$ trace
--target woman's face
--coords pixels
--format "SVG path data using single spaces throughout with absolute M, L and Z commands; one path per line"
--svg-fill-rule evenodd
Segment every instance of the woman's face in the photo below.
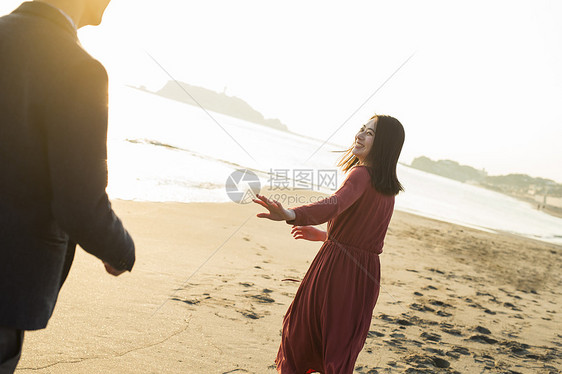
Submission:
M 361 127 L 361 128 L 355 137 L 354 147 L 351 152 L 358 158 L 361 164 L 364 164 L 365 158 L 369 153 L 373 145 L 375 135 L 377 118 L 374 118 Z

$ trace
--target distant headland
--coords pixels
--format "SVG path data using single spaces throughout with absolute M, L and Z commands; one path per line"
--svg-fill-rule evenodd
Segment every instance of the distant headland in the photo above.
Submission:
M 533 204 L 537 209 L 541 209 L 550 214 L 562 217 L 562 185 L 550 179 L 536 178 L 523 174 L 513 174 L 494 176 L 488 175 L 485 170 L 479 170 L 467 165 L 462 165 L 455 161 L 449 160 L 442 160 L 434 161 L 425 156 L 421 156 L 413 160 L 410 166 L 420 170 L 452 179 L 465 183 L 477 185 L 527 201 Z
M 204 109 L 223 114 L 236 118 L 296 135 L 300 137 L 322 142 L 322 140 L 298 133 L 292 131 L 278 119 L 266 119 L 262 114 L 241 98 L 227 95 L 225 92 L 220 93 L 203 87 L 194 86 L 184 82 L 168 81 L 159 91 L 150 91 L 144 86 L 128 86 L 134 89 L 198 107 L 202 106 Z M 343 146 L 327 141 L 324 143 L 335 147 L 339 149 Z M 197 101 L 196 103 L 192 97 Z
M 267 119 L 259 112 L 250 106 L 247 102 L 240 98 L 233 96 L 229 96 L 224 92 L 220 93 L 209 89 L 188 84 L 184 82 L 169 81 L 159 90 L 154 92 L 147 90 L 144 86 L 134 88 L 184 103 L 199 107 L 200 105 L 207 110 L 227 115 L 236 118 L 269 127 L 284 131 L 289 131 L 286 125 L 282 123 L 279 119 Z

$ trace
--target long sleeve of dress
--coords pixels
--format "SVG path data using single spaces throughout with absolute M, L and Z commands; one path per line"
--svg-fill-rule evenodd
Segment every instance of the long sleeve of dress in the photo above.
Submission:
M 356 201 L 358 200 L 365 190 L 370 184 L 370 175 L 366 167 L 362 166 L 356 166 L 349 173 L 339 189 L 329 197 L 320 200 L 314 203 L 297 207 L 292 209 L 295 213 L 296 217 L 294 220 L 286 221 L 288 224 L 301 226 L 310 225 L 316 225 L 324 223 L 335 217 L 348 208 Z

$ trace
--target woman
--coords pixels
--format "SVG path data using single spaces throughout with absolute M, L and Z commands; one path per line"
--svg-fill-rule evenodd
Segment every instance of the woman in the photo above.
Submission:
M 293 301 L 284 317 L 281 344 L 275 362 L 280 373 L 302 374 L 316 372 L 331 374 L 352 373 L 358 356 L 364 344 L 369 329 L 373 311 L 379 292 L 380 268 L 379 255 L 382 251 L 384 238 L 393 212 L 395 196 L 403 189 L 397 178 L 396 167 L 404 140 L 404 130 L 400 122 L 393 117 L 375 115 L 356 133 L 354 145 L 346 151 L 338 164 L 348 174 L 340 188 L 330 197 L 315 203 L 290 209 L 284 209 L 280 203 L 259 195 L 253 201 L 268 209 L 269 213 L 259 213 L 257 217 L 293 224 L 292 234 L 295 238 L 324 242 L 302 281 Z M 311 227 L 328 221 L 327 232 Z

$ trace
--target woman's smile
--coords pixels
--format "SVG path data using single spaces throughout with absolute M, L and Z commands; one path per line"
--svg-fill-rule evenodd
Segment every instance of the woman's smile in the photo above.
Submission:
M 355 148 L 359 149 L 364 148 L 364 145 L 357 141 L 355 143 Z

